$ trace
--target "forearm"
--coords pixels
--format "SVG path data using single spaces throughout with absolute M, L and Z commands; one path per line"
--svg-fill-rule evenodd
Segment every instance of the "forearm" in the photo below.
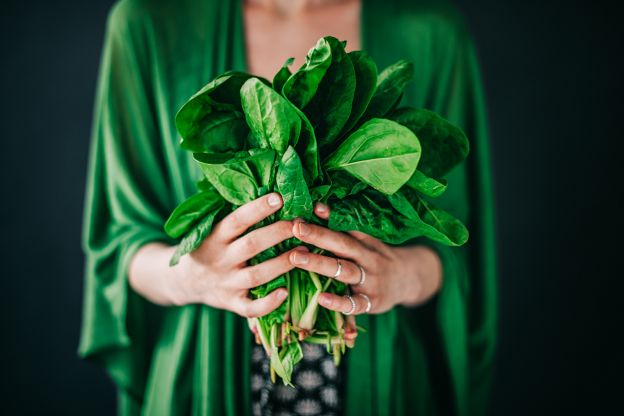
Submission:
M 174 286 L 172 284 L 175 280 L 179 265 L 174 267 L 169 267 L 169 261 L 176 247 L 167 245 L 159 242 L 145 244 L 136 252 L 131 261 L 129 267 L 129 283 L 133 290 L 155 304 L 166 306 L 175 304 Z
M 442 263 L 437 253 L 432 249 L 423 245 L 416 245 L 399 248 L 402 252 L 406 269 L 404 282 L 403 299 L 400 304 L 407 307 L 416 306 L 425 303 L 439 291 L 442 285 Z

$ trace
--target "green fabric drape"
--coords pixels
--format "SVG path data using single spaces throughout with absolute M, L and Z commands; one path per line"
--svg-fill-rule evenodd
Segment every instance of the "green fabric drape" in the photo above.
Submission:
M 174 0 L 168 1 L 123 1 L 116 4 L 109 15 L 97 89 L 85 204 L 83 243 L 86 259 L 83 323 L 78 355 L 101 364 L 119 388 L 119 415 L 237 415 L 250 413 L 249 374 L 251 337 L 244 318 L 203 305 L 164 308 L 152 304 L 130 289 L 127 278 L 128 263 L 138 248 L 151 240 L 172 243 L 161 227 L 174 206 L 194 193 L 195 181 L 202 176 L 188 153 L 179 148 L 173 117 L 185 100 L 213 77 L 228 69 L 246 70 L 243 26 L 240 1 Z M 472 234 L 467 246 L 452 249 L 420 239 L 409 242 L 431 245 L 439 254 L 445 267 L 442 291 L 428 304 L 415 308 L 398 307 L 385 314 L 358 317 L 358 322 L 368 328 L 344 360 L 347 367 L 346 414 L 358 416 L 392 414 L 482 414 L 487 404 L 496 334 L 495 254 L 491 176 L 484 98 L 474 46 L 458 13 L 445 2 L 385 0 L 379 2 L 368 0 L 362 4 L 362 45 L 382 67 L 404 57 L 415 62 L 417 79 L 408 87 L 403 103 L 433 109 L 464 128 L 472 144 L 469 159 L 449 174 L 450 187 L 438 203 L 466 222 Z

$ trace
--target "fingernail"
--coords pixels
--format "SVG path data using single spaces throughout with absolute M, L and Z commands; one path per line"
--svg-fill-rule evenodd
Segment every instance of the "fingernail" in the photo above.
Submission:
M 288 296 L 288 292 L 286 290 L 282 290 L 278 292 L 277 296 L 279 300 L 284 300 Z
M 276 194 L 271 194 L 268 198 L 268 203 L 271 207 L 275 207 L 280 205 L 281 201 L 279 196 Z
M 303 222 L 299 222 L 298 227 L 299 225 L 299 233 L 302 237 L 303 236 L 307 235 L 310 231 L 310 229 L 309 225 Z
M 323 306 L 327 307 L 331 306 L 331 301 L 328 297 L 324 296 L 321 293 L 318 298 L 319 304 L 321 304 Z
M 293 262 L 297 264 L 307 264 L 309 260 L 309 256 L 306 254 L 302 252 L 295 252 L 293 255 Z
M 296 251 L 298 251 L 309 252 L 309 251 L 308 247 L 301 245 L 303 246 L 298 246 L 293 249 Z
M 324 204 L 320 203 L 318 203 L 316 207 L 316 211 L 319 213 L 324 213 L 328 211 L 328 206 Z

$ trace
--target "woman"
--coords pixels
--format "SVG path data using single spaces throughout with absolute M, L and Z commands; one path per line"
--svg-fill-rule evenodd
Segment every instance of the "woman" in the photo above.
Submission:
M 297 267 L 333 276 L 337 261 L 298 250 L 251 268 L 244 263 L 255 253 L 292 236 L 340 255 L 345 268 L 340 277 L 371 300 L 370 314 L 364 313 L 368 305 L 365 296 L 354 296 L 358 324 L 366 327 L 333 380 L 339 390 L 338 405 L 324 410 L 352 415 L 385 414 L 484 414 L 495 340 L 495 270 L 488 146 L 482 91 L 473 46 L 459 17 L 445 2 L 326 0 L 289 2 L 174 0 L 170 1 L 123 1 L 116 5 L 109 17 L 98 88 L 86 202 L 84 243 L 87 256 L 84 318 L 79 355 L 101 362 L 119 388 L 119 414 L 249 414 L 260 399 L 251 396 L 252 338 L 241 316 L 260 316 L 279 306 L 287 295 L 283 289 L 255 302 L 246 298 L 247 289 Z M 472 145 L 469 160 L 449 174 L 450 188 L 439 203 L 466 223 L 472 234 L 467 246 L 449 249 L 420 238 L 393 248 L 361 233 L 340 233 L 302 222 L 281 222 L 245 234 L 245 230 L 281 207 L 280 195 L 271 194 L 245 205 L 221 221 L 198 250 L 172 269 L 167 265 L 175 243 L 165 235 L 162 226 L 172 209 L 192 193 L 201 174 L 188 153 L 180 149 L 172 117 L 185 100 L 210 79 L 230 68 L 270 77 L 288 56 L 296 56 L 298 64 L 317 39 L 328 33 L 347 40 L 349 49 L 365 49 L 382 68 L 402 57 L 415 62 L 416 79 L 406 92 L 403 103 L 435 110 L 465 129 Z M 322 306 L 345 312 L 352 310 L 349 300 L 323 295 Z M 264 410 L 279 409 L 280 396 L 271 390 Z M 315 214 L 327 218 L 332 207 L 316 206 Z M 361 277 L 359 265 L 366 271 L 366 284 L 355 287 Z M 300 409 L 281 407 L 290 411 L 311 412 L 314 406 Z

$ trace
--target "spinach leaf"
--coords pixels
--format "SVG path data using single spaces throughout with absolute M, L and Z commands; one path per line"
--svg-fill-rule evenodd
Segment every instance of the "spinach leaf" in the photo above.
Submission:
M 313 125 L 317 140 L 320 148 L 330 145 L 343 129 L 350 116 L 356 85 L 355 72 L 352 63 L 341 42 L 332 37 L 324 37 L 331 48 L 331 63 L 316 92 L 306 107 L 300 107 Z
M 355 77 L 355 91 L 352 106 L 348 120 L 342 130 L 341 135 L 350 131 L 356 124 L 364 113 L 376 89 L 378 71 L 377 66 L 370 56 L 363 51 L 351 51 L 348 55 L 353 65 Z
M 425 109 L 400 108 L 390 114 L 389 118 L 407 127 L 416 134 L 423 147 L 422 157 L 418 167 L 421 172 L 433 178 L 440 178 L 465 159 L 469 152 L 469 143 L 463 131 L 435 113 Z
M 350 231 L 357 230 L 373 236 L 389 244 L 399 244 L 411 238 L 413 232 L 407 224 L 407 218 L 395 210 L 388 200 L 383 194 L 368 189 L 351 196 L 340 199 L 332 200 L 328 227 L 333 230 L 340 231 Z
M 424 236 L 443 244 L 451 246 L 459 246 L 464 244 L 468 239 L 469 234 L 467 228 L 457 219 L 445 211 L 426 201 L 418 194 L 418 193 L 406 188 L 394 194 L 387 197 L 394 208 L 410 220 L 406 222 L 407 226 L 412 232 L 411 238 Z
M 175 121 L 176 127 L 182 138 L 181 147 L 193 152 L 216 152 L 241 150 L 248 127 L 240 122 L 244 122 L 239 92 L 242 85 L 252 76 L 243 72 L 228 71 L 207 84 L 189 99 L 176 114 Z M 229 128 L 233 132 L 227 134 Z
M 186 200 L 176 207 L 164 225 L 165 232 L 172 238 L 178 238 L 186 233 L 209 212 L 216 209 L 224 200 L 215 190 L 199 192 Z
M 312 200 L 306 183 L 304 177 L 301 162 L 297 153 L 293 147 L 289 146 L 279 163 L 276 178 L 276 190 L 282 195 L 283 201 L 283 206 L 279 213 L 280 218 L 290 220 L 297 218 L 309 219 L 312 213 Z
M 404 60 L 400 60 L 382 71 L 377 80 L 377 85 L 375 93 L 371 100 L 363 117 L 362 120 L 367 120 L 371 118 L 385 116 L 391 109 L 397 105 L 407 84 L 413 77 L 414 68 L 412 63 Z
M 292 75 L 290 69 L 289 71 L 289 67 L 294 61 L 294 57 L 288 58 L 280 69 L 276 74 L 273 79 L 273 89 L 279 93 L 281 93 L 284 85 L 288 79 Z
M 181 257 L 193 251 L 199 247 L 203 241 L 211 232 L 215 219 L 226 206 L 225 201 L 221 199 L 212 206 L 212 210 L 208 211 L 204 216 L 197 224 L 193 226 L 183 239 L 179 243 L 175 252 L 170 260 L 170 266 L 177 265 Z
M 271 88 L 265 85 L 256 78 L 250 78 L 242 87 L 240 91 L 242 105 L 248 125 L 256 138 L 260 140 L 260 147 L 274 149 L 281 155 L 290 144 L 296 145 L 301 128 L 301 120 L 290 103 Z
M 437 180 L 433 178 L 429 177 L 417 169 L 412 176 L 406 183 L 406 185 L 415 190 L 427 196 L 432 197 L 437 197 L 444 193 L 447 187 L 447 181 L 443 179 Z
M 339 169 L 345 170 L 363 182 L 385 194 L 391 194 L 397 191 L 413 174 L 420 159 L 421 149 L 419 141 L 409 129 L 395 122 L 384 119 L 372 119 L 363 125 L 346 139 L 327 160 L 324 165 L 328 171 Z
M 339 231 L 346 231 L 357 230 L 371 235 L 389 244 L 400 244 L 417 237 L 425 236 L 433 240 L 449 246 L 457 246 L 462 245 L 468 240 L 468 232 L 465 226 L 458 220 L 446 212 L 426 201 L 415 192 L 408 194 L 402 190 L 392 195 L 387 195 L 384 199 L 383 195 L 366 190 L 353 196 L 333 202 L 328 224 L 329 228 Z
M 367 183 L 362 182 L 344 171 L 337 170 L 332 172 L 330 176 L 331 182 L 331 187 L 329 192 L 329 196 L 341 199 L 347 196 L 355 194 L 368 187 Z
M 326 38 L 320 38 L 315 47 L 310 50 L 307 55 L 305 64 L 288 78 L 283 86 L 282 91 L 283 95 L 299 109 L 303 109 L 312 99 L 316 93 L 322 80 L 330 65 L 332 60 L 332 49 L 330 44 Z
M 295 107 L 293 107 L 301 119 L 302 125 L 299 139 L 295 147 L 297 152 L 300 156 L 304 169 L 304 173 L 307 177 L 305 182 L 309 183 L 321 182 L 323 178 L 323 173 L 320 161 L 317 142 L 314 130 L 308 119 L 302 111 Z
M 241 150 L 244 146 L 244 140 L 249 130 L 243 114 L 238 111 L 218 111 L 209 113 L 202 119 L 201 124 L 196 124 L 203 127 L 194 129 L 188 129 L 186 138 L 181 139 L 180 146 L 185 149 L 194 152 L 228 152 Z
M 194 157 L 206 177 L 224 199 L 236 206 L 242 205 L 258 197 L 262 187 L 270 187 L 271 171 L 275 158 L 275 153 L 272 149 L 256 150 L 239 152 L 235 154 L 229 153 L 220 154 L 196 153 Z

